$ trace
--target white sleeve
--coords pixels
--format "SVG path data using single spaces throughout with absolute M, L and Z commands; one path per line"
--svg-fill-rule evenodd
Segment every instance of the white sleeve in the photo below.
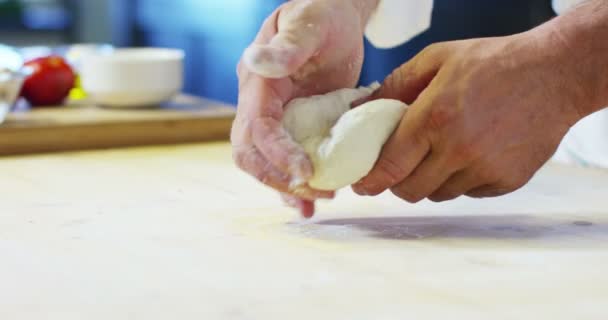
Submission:
M 608 169 L 608 107 L 583 119 L 571 128 L 563 140 L 553 158 L 553 161 L 589 167 L 604 168 Z M 553 0 L 553 8 L 557 14 L 562 14 L 586 0 Z
M 433 0 L 380 0 L 377 8 L 370 18 L 365 33 L 367 38 L 371 44 L 378 48 L 392 48 L 401 45 L 430 27 L 433 4 Z
M 433 4 L 433 0 L 380 0 L 377 8 L 370 18 L 365 33 L 367 38 L 371 44 L 378 48 L 392 48 L 401 45 L 424 31 L 430 27 Z M 556 13 L 561 14 L 586 0 L 553 0 L 553 8 Z
M 558 14 L 561 14 L 572 8 L 577 5 L 585 1 L 586 0 L 553 0 L 553 7 L 554 11 Z

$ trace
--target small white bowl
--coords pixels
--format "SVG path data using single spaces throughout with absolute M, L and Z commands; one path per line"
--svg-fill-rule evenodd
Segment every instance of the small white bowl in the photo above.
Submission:
M 17 71 L 13 71 L 6 69 L 0 69 L 0 124 L 4 121 L 7 115 L 15 103 L 18 97 L 24 80 L 27 75 L 26 70 Z
M 110 52 L 92 54 L 83 58 L 80 75 L 84 91 L 98 104 L 109 107 L 125 108 L 157 106 L 161 103 L 169 100 L 183 89 L 183 66 L 184 52 L 176 49 L 154 48 L 127 48 L 114 50 Z
M 28 70 L 23 69 L 23 58 L 14 48 L 3 45 L 0 44 L 0 124 L 4 121 L 7 115 L 15 103 L 17 99 L 22 86 L 23 81 L 28 74 Z

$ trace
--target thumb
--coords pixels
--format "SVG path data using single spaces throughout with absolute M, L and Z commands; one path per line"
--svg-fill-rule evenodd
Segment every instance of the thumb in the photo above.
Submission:
M 384 81 L 380 88 L 373 93 L 369 100 L 382 99 L 394 99 L 402 101 L 408 104 L 412 104 L 417 98 L 427 87 L 437 74 L 443 63 L 447 54 L 446 44 L 434 44 L 426 48 L 413 58 L 395 70 Z
M 243 61 L 250 71 L 267 78 L 284 78 L 294 73 L 301 67 L 314 55 L 319 51 L 323 37 L 323 30 L 322 26 L 293 15 L 289 13 L 277 14 L 277 33 L 266 43 L 254 43 L 246 49 L 243 55 Z

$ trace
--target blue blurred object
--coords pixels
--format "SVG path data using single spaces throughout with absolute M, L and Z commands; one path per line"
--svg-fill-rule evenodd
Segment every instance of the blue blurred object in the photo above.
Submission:
M 427 46 L 433 43 L 445 41 L 516 34 L 530 29 L 552 18 L 555 14 L 551 6 L 551 0 L 435 0 L 431 27 L 427 30 L 407 43 L 390 50 L 378 50 L 366 42 L 366 57 L 360 82 L 364 84 L 382 80 L 396 68 L 411 58 Z
M 71 22 L 71 17 L 67 10 L 63 7 L 57 6 L 29 6 L 31 7 L 26 7 L 22 14 L 22 19 L 24 26 L 31 29 L 60 30 L 68 28 Z
M 242 52 L 254 38 L 264 19 L 284 1 L 278 0 L 228 0 L 216 1 L 184 0 L 180 1 L 150 0 L 126 1 L 114 0 L 123 7 L 114 11 L 116 16 L 121 18 L 114 24 L 124 25 L 125 12 L 132 12 L 132 30 L 123 30 L 116 35 L 129 45 L 144 45 L 182 48 L 186 53 L 186 92 L 234 103 L 237 99 L 238 87 L 235 69 Z M 426 46 L 434 42 L 477 37 L 507 35 L 527 30 L 554 16 L 550 0 L 436 0 L 431 28 L 402 46 L 391 50 L 378 50 L 366 43 L 366 59 L 361 78 L 362 85 L 383 80 L 392 70 L 413 56 Z
M 238 87 L 236 73 L 236 66 L 242 52 L 254 38 L 263 21 L 282 1 L 275 0 L 255 1 L 232 0 L 212 1 L 199 1 L 195 0 L 185 1 L 137 0 L 137 7 L 133 9 L 135 30 L 131 44 L 180 48 L 186 52 L 185 67 L 185 92 L 233 103 L 237 100 Z
M 7 28 L 24 28 L 28 30 L 64 30 L 68 28 L 72 22 L 72 16 L 69 10 L 71 8 L 67 4 L 68 0 L 39 0 L 35 1 L 31 0 L 0 0 L 0 26 Z

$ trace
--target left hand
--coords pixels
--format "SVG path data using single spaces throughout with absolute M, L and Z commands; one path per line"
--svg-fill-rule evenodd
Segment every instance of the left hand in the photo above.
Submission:
M 231 137 L 235 162 L 242 169 L 281 193 L 286 203 L 299 209 L 304 216 L 309 217 L 314 214 L 314 200 L 334 197 L 334 192 L 315 190 L 305 183 L 313 174 L 312 163 L 302 148 L 289 135 L 282 125 L 283 109 L 288 102 L 295 98 L 330 92 L 338 89 L 356 86 L 363 61 L 363 34 L 366 21 L 378 0 L 292 0 L 283 4 L 266 20 L 253 44 L 246 50 L 238 67 L 239 89 L 239 99 L 237 113 L 232 130 Z
M 385 145 L 378 161 L 370 174 L 352 187 L 360 195 L 376 195 L 388 189 L 407 202 L 417 202 L 426 198 L 435 201 L 445 201 L 464 195 L 475 197 L 499 196 L 517 190 L 528 182 L 539 168 L 552 156 L 566 132 L 581 116 L 576 107 L 585 98 L 584 85 L 577 80 L 563 44 L 553 37 L 529 32 L 507 37 L 478 39 L 442 43 L 430 46 L 392 74 L 372 98 L 393 98 L 412 104 L 393 135 Z

